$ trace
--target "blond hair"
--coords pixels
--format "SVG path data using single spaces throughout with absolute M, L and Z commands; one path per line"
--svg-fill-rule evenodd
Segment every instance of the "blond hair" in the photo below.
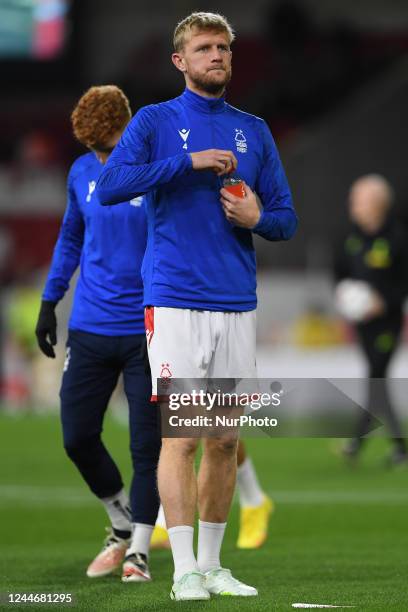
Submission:
M 235 37 L 233 30 L 227 19 L 222 14 L 207 12 L 194 12 L 178 23 L 174 31 L 173 42 L 174 50 L 177 52 L 181 51 L 186 41 L 187 35 L 190 34 L 193 29 L 202 30 L 212 30 L 218 32 L 225 32 L 228 37 L 229 44 L 231 44 Z

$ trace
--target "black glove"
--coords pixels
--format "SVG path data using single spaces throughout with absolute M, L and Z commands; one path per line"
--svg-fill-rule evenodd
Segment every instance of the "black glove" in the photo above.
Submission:
M 39 347 L 46 356 L 51 358 L 55 358 L 55 353 L 53 348 L 57 343 L 56 328 L 57 330 L 57 321 L 55 311 L 56 303 L 49 301 L 43 300 L 41 306 L 35 332 Z

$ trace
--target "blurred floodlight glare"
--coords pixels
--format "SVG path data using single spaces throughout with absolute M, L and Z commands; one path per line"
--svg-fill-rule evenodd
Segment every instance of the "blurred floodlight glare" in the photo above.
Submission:
M 50 60 L 55 59 L 63 52 L 66 36 L 66 16 L 70 0 L 0 0 L 0 59 L 19 59 Z

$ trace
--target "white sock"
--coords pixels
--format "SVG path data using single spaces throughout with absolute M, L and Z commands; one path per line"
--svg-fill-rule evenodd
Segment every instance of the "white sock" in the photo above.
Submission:
M 220 560 L 220 551 L 226 526 L 227 523 L 216 523 L 206 522 L 199 520 L 198 549 L 197 559 L 199 568 L 203 573 L 213 569 L 221 567 Z
M 160 505 L 157 518 L 156 521 L 156 526 L 159 526 L 165 529 L 167 528 L 166 526 L 166 522 L 165 518 L 164 511 L 162 504 L 160 504 Z
M 126 555 L 141 553 L 148 556 L 150 544 L 150 541 L 154 526 L 140 523 L 132 523 L 133 531 L 130 545 L 126 552 Z
M 237 468 L 237 484 L 239 495 L 240 506 L 248 506 L 255 507 L 261 505 L 264 500 L 264 494 L 261 488 L 254 468 L 251 460 L 248 456 L 243 463 Z
M 194 555 L 193 546 L 193 539 L 194 531 L 193 527 L 183 525 L 174 527 L 168 529 L 168 533 L 172 551 L 174 563 L 174 580 L 176 581 L 187 572 L 198 571 L 198 565 Z
M 101 500 L 110 519 L 113 528 L 122 531 L 131 531 L 131 513 L 129 499 L 124 489 L 123 489 L 115 495 L 107 498 L 102 498 Z

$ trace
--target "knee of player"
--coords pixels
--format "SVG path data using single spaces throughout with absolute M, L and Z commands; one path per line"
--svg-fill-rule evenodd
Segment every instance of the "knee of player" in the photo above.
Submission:
M 205 440 L 204 445 L 204 452 L 215 452 L 225 454 L 237 453 L 238 437 L 236 433 L 227 433 L 221 437 L 215 438 L 210 438 Z
M 96 445 L 101 444 L 100 436 L 98 435 L 90 437 L 84 437 L 74 433 L 73 434 L 65 435 L 64 438 L 64 448 L 66 453 L 71 459 L 75 459 L 84 455 L 88 455 L 93 453 Z
M 71 440 L 64 442 L 64 448 L 66 453 L 68 457 L 72 459 L 76 459 L 79 455 L 83 453 L 86 446 L 85 444 L 73 439 L 69 439 Z
M 174 455 L 181 456 L 187 458 L 195 455 L 199 442 L 199 438 L 163 438 L 162 443 L 162 454 L 169 455 Z

